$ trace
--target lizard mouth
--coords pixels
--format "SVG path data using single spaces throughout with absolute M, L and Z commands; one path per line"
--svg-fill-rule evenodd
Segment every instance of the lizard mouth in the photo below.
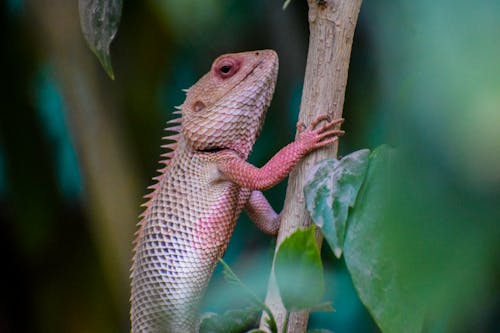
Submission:
M 231 152 L 235 154 L 244 159 L 246 159 L 244 153 L 236 149 L 224 147 L 215 147 L 217 148 L 213 148 L 197 150 L 198 152 L 209 155 L 217 154 L 223 152 Z
M 215 148 L 211 148 L 198 150 L 200 152 L 210 154 L 221 152 L 221 151 L 226 150 L 226 148 L 222 148 L 214 147 Z

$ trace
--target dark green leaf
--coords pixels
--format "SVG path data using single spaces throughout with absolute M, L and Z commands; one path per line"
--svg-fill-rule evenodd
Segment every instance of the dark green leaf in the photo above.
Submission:
M 212 313 L 203 315 L 201 319 L 199 333 L 240 333 L 251 329 L 256 326 L 260 313 L 260 309 L 256 307 L 251 307 L 246 309 L 232 310 L 228 311 L 221 315 Z
M 267 312 L 266 310 L 267 316 L 264 320 L 271 333 L 277 333 L 278 331 L 277 325 L 273 315 L 269 308 L 267 308 Z
M 313 330 L 309 330 L 305 333 L 333 333 L 335 332 L 325 329 L 311 329 Z
M 421 332 L 422 314 L 407 286 L 407 280 L 401 272 L 402 263 L 398 261 L 399 256 L 395 251 L 394 243 L 392 239 L 394 231 L 393 220 L 389 215 L 392 210 L 389 205 L 394 195 L 394 189 L 393 178 L 395 173 L 394 152 L 386 146 L 381 146 L 373 151 L 370 157 L 370 161 L 365 181 L 356 200 L 356 204 L 350 214 L 346 234 L 344 249 L 344 257 L 355 287 L 362 301 L 368 309 L 383 332 L 389 333 L 408 332 Z M 396 222 L 400 224 L 406 222 L 402 220 Z
M 122 8 L 122 0 L 79 0 L 79 7 L 81 28 L 84 36 L 90 48 L 95 54 L 101 63 L 107 74 L 114 80 L 114 75 L 110 58 L 110 45 L 117 32 L 120 20 Z
M 323 269 L 319 250 L 315 240 L 314 231 L 314 226 L 307 229 L 296 231 L 283 241 L 277 252 L 274 271 L 277 283 L 284 306 L 289 311 L 295 311 L 312 307 L 319 303 L 324 293 L 324 286 Z
M 325 238 L 337 257 L 341 256 L 344 241 L 346 224 L 349 208 L 354 205 L 358 192 L 364 179 L 368 165 L 369 155 L 369 149 L 364 149 L 351 153 L 340 160 L 334 159 L 329 159 L 319 163 L 313 168 L 309 174 L 304 190 L 306 199 L 306 206 L 314 222 L 321 230 Z

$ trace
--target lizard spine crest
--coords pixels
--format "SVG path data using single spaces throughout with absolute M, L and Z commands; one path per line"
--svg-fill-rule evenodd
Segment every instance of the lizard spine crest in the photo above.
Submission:
M 164 129 L 165 132 L 170 132 L 171 134 L 161 137 L 162 141 L 167 141 L 168 143 L 159 146 L 166 151 L 160 154 L 160 159 L 159 163 L 161 167 L 157 169 L 158 175 L 152 178 L 153 184 L 146 188 L 151 191 L 143 196 L 145 202 L 140 206 L 145 208 L 139 216 L 139 221 L 137 224 L 137 229 L 134 235 L 134 240 L 133 242 L 134 248 L 133 252 L 136 252 L 137 245 L 143 226 L 146 222 L 145 219 L 149 212 L 153 199 L 159 190 L 159 186 L 161 182 L 162 178 L 164 178 L 171 161 L 175 156 L 182 127 L 182 115 L 166 122 L 167 125 Z M 181 114 L 180 107 L 176 106 L 173 114 L 177 115 Z M 135 254 L 132 259 L 131 271 L 133 270 L 135 259 Z M 182 90 L 186 92 L 186 89 Z

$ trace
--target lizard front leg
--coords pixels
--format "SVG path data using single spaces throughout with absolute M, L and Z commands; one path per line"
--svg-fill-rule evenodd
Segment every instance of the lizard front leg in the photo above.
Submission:
M 262 167 L 258 168 L 245 161 L 235 153 L 231 152 L 222 152 L 226 155 L 217 162 L 217 167 L 222 174 L 222 178 L 238 184 L 239 186 L 253 190 L 264 190 L 273 187 L 285 178 L 293 168 L 304 156 L 312 151 L 330 144 L 338 140 L 338 136 L 343 135 L 345 131 L 335 129 L 335 126 L 343 122 L 343 119 L 336 119 L 329 121 L 327 115 L 321 115 L 314 120 L 307 128 L 300 123 L 297 126 L 299 134 L 296 140 L 283 148 L 276 154 Z M 318 126 L 322 121 L 327 121 L 323 125 Z
M 245 205 L 245 210 L 253 223 L 260 229 L 264 232 L 271 235 L 277 235 L 280 226 L 281 214 L 277 214 L 271 206 L 261 191 L 254 190 Z

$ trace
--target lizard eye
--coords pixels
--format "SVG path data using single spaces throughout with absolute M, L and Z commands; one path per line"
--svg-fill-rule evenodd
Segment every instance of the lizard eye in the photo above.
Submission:
M 228 65 L 224 65 L 220 68 L 220 72 L 223 74 L 228 74 L 232 68 L 232 66 Z
M 224 79 L 228 78 L 232 76 L 238 72 L 239 68 L 239 62 L 232 58 L 225 58 L 218 62 L 215 67 L 215 71 L 218 76 Z

